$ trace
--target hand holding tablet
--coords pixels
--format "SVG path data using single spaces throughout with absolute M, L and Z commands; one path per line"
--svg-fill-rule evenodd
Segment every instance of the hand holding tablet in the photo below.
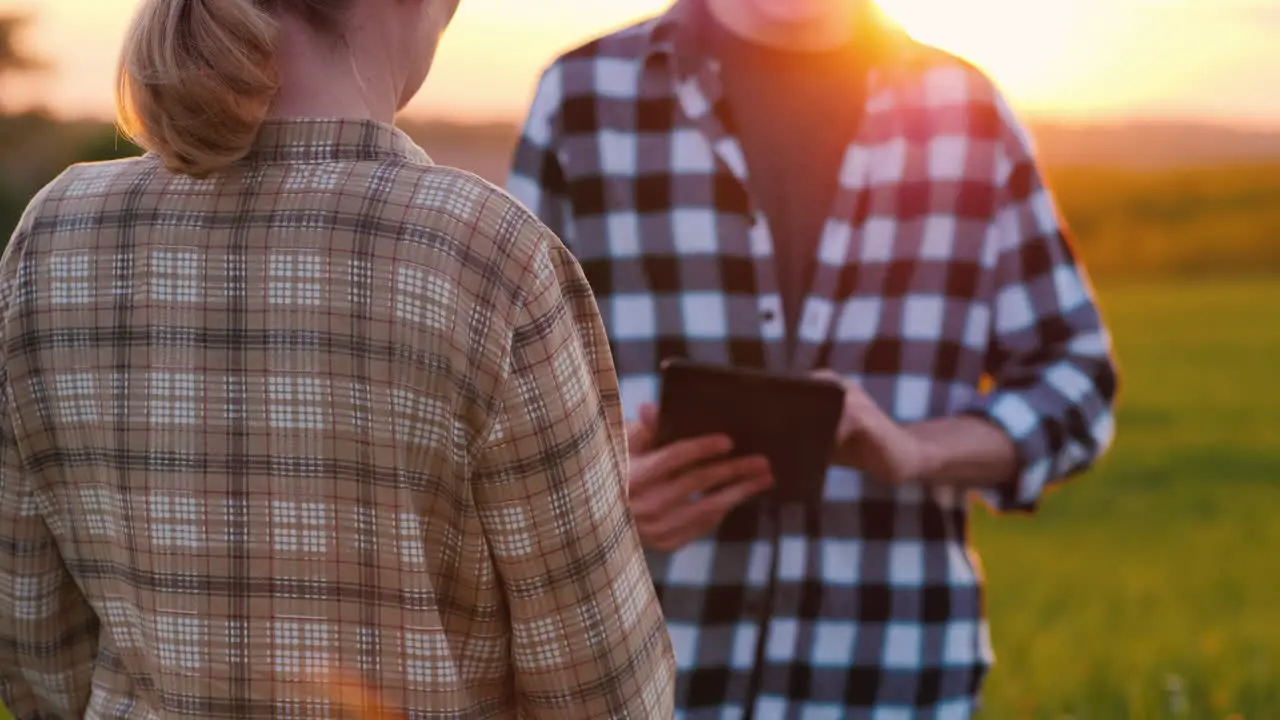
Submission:
M 767 457 L 734 453 L 733 440 L 721 433 L 676 440 L 659 447 L 656 442 L 658 411 L 654 405 L 640 407 L 640 421 L 631 424 L 628 434 L 630 461 L 627 498 L 645 547 L 668 552 L 679 549 L 716 528 L 730 511 L 775 485 Z
M 661 395 L 655 442 L 660 447 L 685 440 L 722 434 L 732 440 L 734 456 L 766 456 L 777 481 L 773 490 L 779 500 L 813 503 L 820 501 L 826 472 L 832 458 L 837 430 L 844 410 L 845 390 L 840 383 L 824 379 L 791 376 L 678 360 L 664 361 L 661 371 Z

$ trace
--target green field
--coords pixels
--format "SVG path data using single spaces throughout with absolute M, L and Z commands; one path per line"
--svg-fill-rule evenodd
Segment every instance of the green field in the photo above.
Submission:
M 1116 339 L 1123 372 L 1117 446 L 1100 467 L 1052 496 L 1036 518 L 979 518 L 976 534 L 990 580 L 989 608 L 999 660 L 986 696 L 988 718 L 1133 718 L 1280 718 L 1280 449 L 1280 278 L 1270 279 L 1103 284 L 1099 291 Z

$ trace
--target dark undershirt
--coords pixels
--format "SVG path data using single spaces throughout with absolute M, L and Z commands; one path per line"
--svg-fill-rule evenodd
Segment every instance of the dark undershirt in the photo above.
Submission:
M 769 222 L 773 241 L 778 279 L 788 331 L 788 346 L 795 343 L 803 302 L 811 284 L 821 235 L 832 208 L 844 155 L 855 135 L 863 113 L 866 63 L 853 44 L 836 50 L 820 52 L 789 51 L 755 43 L 730 32 L 704 12 L 705 35 L 712 53 L 720 62 L 722 83 L 737 138 L 742 145 L 748 168 L 748 191 Z

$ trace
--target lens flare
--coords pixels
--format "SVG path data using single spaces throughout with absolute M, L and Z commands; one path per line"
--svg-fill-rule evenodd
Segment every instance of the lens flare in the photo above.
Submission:
M 1049 91 L 1060 84 L 1071 71 L 1071 55 L 1081 50 L 1072 46 L 1078 38 L 1084 10 L 1081 0 L 876 0 L 881 9 L 916 39 L 963 57 L 988 71 L 1003 85 L 1016 88 L 1022 96 L 1029 90 Z

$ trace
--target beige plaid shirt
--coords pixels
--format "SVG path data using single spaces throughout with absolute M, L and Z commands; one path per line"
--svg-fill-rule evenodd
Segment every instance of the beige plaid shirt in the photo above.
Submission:
M 332 672 L 354 679 L 398 715 L 427 718 L 656 718 L 672 716 L 674 659 L 625 498 L 625 446 L 616 379 L 594 300 L 577 265 L 556 237 L 504 193 L 465 173 L 439 167 L 397 130 L 369 122 L 310 121 L 269 124 L 247 162 L 203 181 L 166 172 L 154 157 L 72 168 L 35 199 L 0 265 L 0 696 L 17 717 L 328 717 L 344 710 L 338 683 L 318 681 Z

